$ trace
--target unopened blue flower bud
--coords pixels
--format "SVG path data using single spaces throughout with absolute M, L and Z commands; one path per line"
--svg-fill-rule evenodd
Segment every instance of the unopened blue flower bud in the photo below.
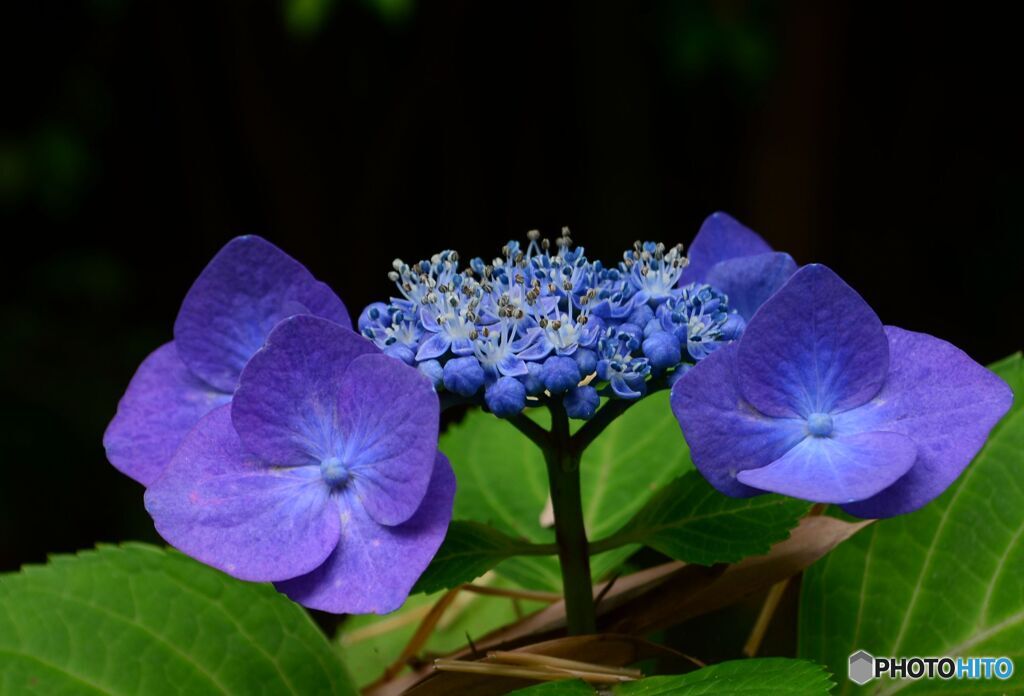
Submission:
M 513 377 L 501 377 L 485 389 L 485 402 L 488 408 L 497 416 L 507 418 L 519 414 L 525 406 L 526 398 L 526 389 L 520 381 Z
M 484 385 L 484 370 L 476 358 L 468 356 L 450 359 L 444 366 L 443 373 L 443 383 L 446 389 L 456 394 L 467 397 L 472 396 Z
M 643 328 L 655 315 L 654 311 L 646 304 L 643 304 L 635 309 L 629 316 L 626 322 Z
M 593 373 L 596 369 L 597 361 L 597 354 L 592 350 L 580 348 L 575 351 L 572 357 L 576 362 L 579 368 L 580 374 L 585 375 Z
M 681 350 L 679 342 L 673 334 L 663 331 L 653 333 L 644 340 L 642 346 L 643 353 L 648 359 L 652 367 L 656 370 L 665 370 L 681 362 Z
M 590 419 L 596 411 L 600 402 L 600 398 L 597 391 L 594 387 L 588 385 L 571 388 L 566 394 L 563 401 L 567 414 L 572 418 L 586 420 Z
M 722 340 L 727 341 L 737 340 L 745 329 L 746 323 L 742 317 L 736 313 L 730 313 L 721 329 L 722 333 Z
M 428 360 L 422 362 L 417 365 L 418 369 L 431 381 L 435 389 L 439 388 L 443 383 L 443 368 L 437 360 Z
M 541 377 L 546 389 L 553 394 L 560 394 L 577 385 L 580 379 L 580 371 L 576 361 L 569 357 L 556 355 L 550 357 L 544 362 Z
M 415 356 L 412 350 L 406 345 L 398 343 L 394 343 L 387 346 L 382 351 L 387 355 L 396 358 L 409 365 L 415 365 Z
M 527 363 L 528 374 L 519 378 L 526 390 L 526 393 L 531 396 L 536 396 L 542 393 L 545 389 L 541 375 L 543 371 L 542 364 L 531 362 Z
M 691 363 L 682 363 L 667 376 L 667 383 L 669 387 L 674 386 L 676 382 L 686 375 L 693 366 Z

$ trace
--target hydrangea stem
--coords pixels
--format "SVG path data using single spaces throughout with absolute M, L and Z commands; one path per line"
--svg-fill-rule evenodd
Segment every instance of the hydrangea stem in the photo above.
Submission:
M 583 516 L 580 480 L 580 455 L 571 443 L 566 412 L 559 400 L 549 403 L 552 417 L 551 443 L 545 450 L 556 535 L 565 601 L 568 633 L 572 636 L 597 632 L 589 559 L 589 550 Z

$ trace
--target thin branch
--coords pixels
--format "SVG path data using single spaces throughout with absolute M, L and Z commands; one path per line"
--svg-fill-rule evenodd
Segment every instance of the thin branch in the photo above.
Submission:
M 547 603 L 553 603 L 561 600 L 563 595 L 556 593 L 508 588 L 492 587 L 483 585 L 463 584 L 460 589 L 469 592 L 481 595 L 493 596 L 542 602 Z M 552 552 L 557 554 L 557 548 Z
M 590 541 L 589 548 L 591 554 L 595 554 L 616 549 L 629 544 L 638 543 L 636 539 L 630 538 L 630 536 L 616 532 L 608 536 L 591 542 Z
M 466 404 L 476 404 L 480 403 L 479 398 L 476 396 L 465 397 L 446 390 L 439 393 L 440 410 L 443 412 L 453 407 Z
M 548 667 L 558 669 L 580 671 L 615 675 L 637 679 L 642 677 L 643 673 L 637 669 L 615 667 L 540 654 L 525 652 L 517 652 L 496 650 L 487 652 L 487 658 L 496 662 L 525 666 Z
M 608 580 L 598 593 L 594 600 L 595 610 L 599 607 L 603 599 L 612 588 L 621 575 L 620 573 L 617 573 Z
M 445 612 L 458 595 L 459 589 L 455 588 L 444 594 L 432 607 L 400 654 L 385 671 L 383 675 L 375 684 L 384 683 L 394 678 L 407 664 L 410 658 L 417 654 L 429 638 L 436 626 L 443 616 Z
M 533 442 L 543 451 L 548 451 L 551 446 L 551 440 L 550 433 L 528 417 L 521 413 L 506 420 Z
M 560 552 L 557 543 L 541 543 L 523 542 L 515 547 L 515 551 L 513 555 L 520 556 L 545 556 L 556 555 Z
M 575 678 L 596 684 L 616 684 L 634 680 L 634 678 L 620 675 L 588 671 L 546 667 L 529 668 L 490 662 L 474 662 L 439 658 L 434 661 L 434 668 L 439 671 L 448 671 L 520 678 L 541 681 L 555 681 Z
M 748 657 L 754 657 L 759 650 L 768 627 L 791 580 L 788 578 L 775 584 L 770 588 L 760 612 L 748 638 L 743 648 L 743 653 Z

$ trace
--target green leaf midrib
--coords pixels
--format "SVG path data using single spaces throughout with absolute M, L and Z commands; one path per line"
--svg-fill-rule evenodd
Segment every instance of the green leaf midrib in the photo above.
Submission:
M 933 536 L 926 555 L 925 561 L 915 583 L 911 603 L 904 614 L 900 629 L 894 641 L 892 654 L 898 655 L 906 636 L 906 630 L 917 607 L 921 587 L 931 569 L 936 550 L 940 545 L 940 541 L 945 539 L 946 527 L 952 513 L 957 507 L 962 493 L 977 474 L 978 467 L 969 466 L 957 489 L 944 510 L 938 526 Z M 992 434 L 993 436 L 1005 429 L 1024 425 L 1024 410 L 1017 410 L 1006 418 Z M 982 613 L 975 619 L 975 626 L 970 631 L 977 631 L 980 624 L 984 622 L 987 605 L 980 607 Z M 998 573 L 990 579 L 990 587 L 994 587 Z M 995 450 L 1001 449 L 1000 443 L 995 443 Z M 1000 573 L 1002 563 L 1005 563 L 1005 558 L 1000 561 Z
M 223 683 L 192 658 L 188 653 L 182 651 L 164 638 L 142 624 L 136 623 L 131 619 L 109 609 L 72 595 L 67 595 L 37 587 L 31 587 L 26 590 L 21 590 L 26 594 L 38 594 L 77 604 L 93 611 L 103 614 L 132 629 L 140 631 L 164 646 L 197 674 L 205 679 L 220 692 L 229 696 L 231 693 Z M 135 601 L 130 582 L 127 586 L 133 595 L 133 603 Z
M 1015 626 L 1024 622 L 1024 610 L 1008 617 L 998 624 L 983 629 L 972 634 L 969 639 L 946 649 L 944 655 L 957 656 L 963 654 L 963 651 L 972 649 L 977 646 L 983 644 L 988 640 Z M 916 682 L 902 680 L 891 684 L 878 692 L 878 696 L 887 696 L 901 691 L 908 687 L 916 685 Z M 1005 693 L 1005 689 L 1001 687 L 995 690 L 1001 693 Z M 896 656 L 900 653 L 892 653 Z M 975 693 L 972 689 L 969 693 Z
M 814 655 L 837 670 L 845 669 L 846 656 L 858 648 L 886 655 L 930 654 L 1024 656 L 1024 599 L 1017 578 L 1024 564 L 1024 479 L 1021 475 L 1024 456 L 1024 360 L 1019 352 L 991 368 L 1016 391 L 1015 403 L 995 427 L 973 461 L 944 494 L 917 512 L 879 521 L 811 567 L 805 577 L 801 607 L 800 655 Z M 957 692 L 957 684 L 898 681 L 875 684 L 871 694 Z M 992 683 L 992 694 L 1019 690 L 1021 675 L 1015 674 L 1011 682 Z M 868 693 L 845 680 L 838 691 Z M 972 694 L 987 685 L 977 682 L 964 686 Z
M 117 546 L 106 545 L 74 555 L 53 556 L 47 564 L 0 576 L 0 665 L 0 689 L 69 690 L 76 693 L 131 694 L 154 689 L 169 693 L 246 693 L 268 689 L 276 693 L 353 693 L 342 663 L 332 660 L 331 648 L 306 612 L 267 585 L 237 580 L 173 551 L 132 542 Z
M 280 676 L 283 683 L 287 685 L 291 693 L 297 696 L 301 693 L 270 653 L 266 651 L 263 647 L 236 617 L 225 609 L 224 607 L 207 596 L 182 583 L 180 587 L 190 594 L 196 597 L 225 617 L 238 629 L 240 634 L 258 651 Z M 318 652 L 315 656 L 319 667 L 321 668 L 326 679 L 330 680 L 330 673 L 323 661 L 322 657 Z M 308 613 L 302 611 L 301 615 L 318 631 Z
M 8 648 L 0 647 L 0 654 L 5 654 L 37 664 L 62 676 L 75 681 L 98 693 L 108 696 L 117 693 L 99 685 L 79 674 L 65 667 L 60 666 L 43 659 L 42 657 L 25 652 L 12 650 Z M 126 693 L 125 696 L 131 696 Z

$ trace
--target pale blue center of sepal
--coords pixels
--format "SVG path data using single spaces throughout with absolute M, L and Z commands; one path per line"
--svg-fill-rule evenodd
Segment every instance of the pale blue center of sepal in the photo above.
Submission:
M 834 425 L 832 418 L 828 413 L 811 413 L 807 419 L 807 425 L 809 433 L 816 437 L 827 437 L 832 434 Z
M 332 488 L 341 488 L 347 483 L 350 477 L 350 471 L 348 467 L 340 458 L 332 456 L 322 460 L 320 466 L 321 474 L 325 482 Z

